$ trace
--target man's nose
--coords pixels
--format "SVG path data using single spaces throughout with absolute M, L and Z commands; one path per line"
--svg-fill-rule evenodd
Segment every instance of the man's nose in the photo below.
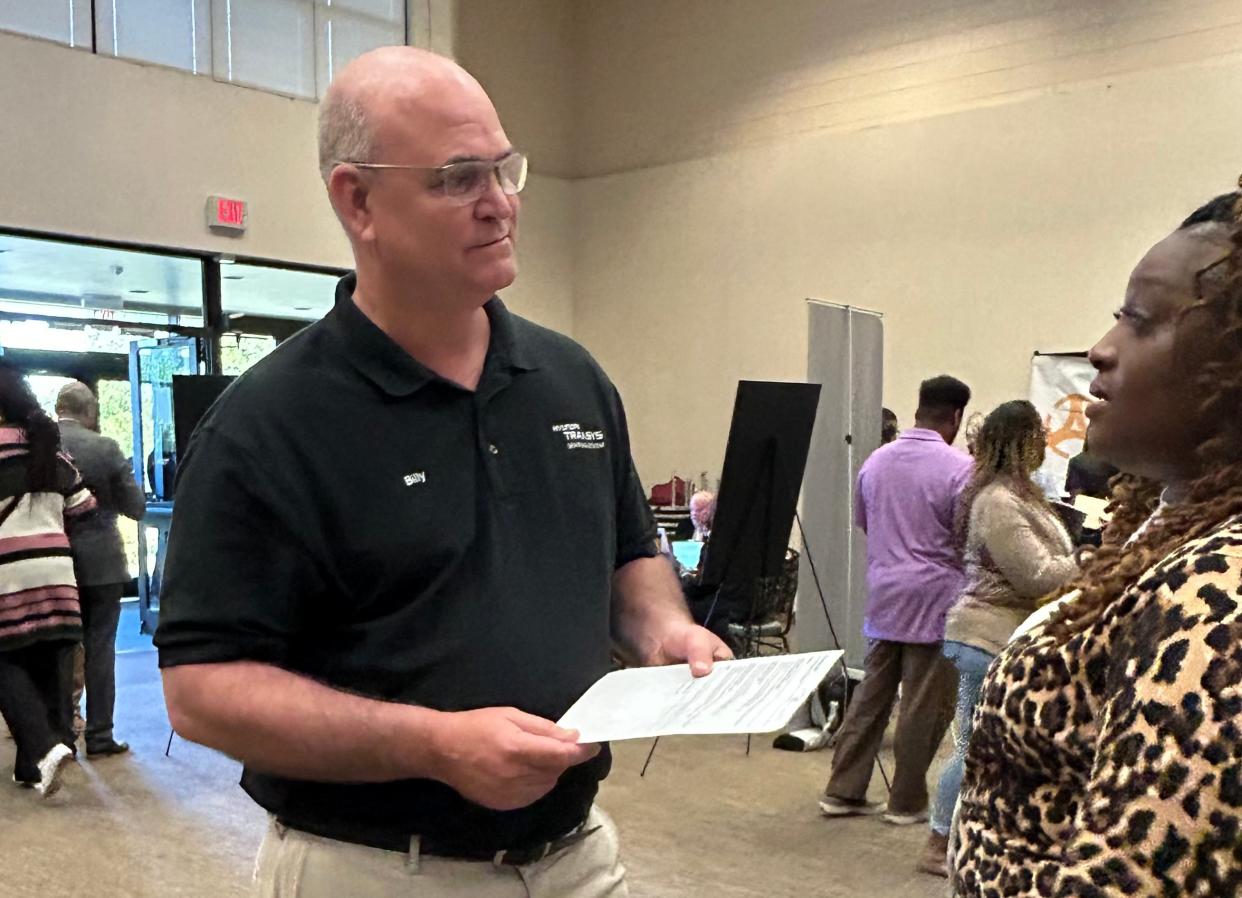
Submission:
M 505 193 L 501 185 L 499 171 L 493 170 L 488 179 L 486 189 L 476 202 L 476 216 L 483 218 L 494 217 L 501 220 L 505 220 L 514 217 L 514 198 Z

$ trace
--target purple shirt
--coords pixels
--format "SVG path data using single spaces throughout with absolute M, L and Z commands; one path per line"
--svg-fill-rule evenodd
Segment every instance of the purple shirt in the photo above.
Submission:
M 856 523 L 867 534 L 868 574 L 868 599 L 864 621 L 864 634 L 868 639 L 927 644 L 943 641 L 946 614 L 965 585 L 963 564 L 953 538 L 954 514 L 958 497 L 970 478 L 974 464 L 970 456 L 948 445 L 936 431 L 916 428 L 906 431 L 895 441 L 876 450 L 863 465 L 858 477 Z

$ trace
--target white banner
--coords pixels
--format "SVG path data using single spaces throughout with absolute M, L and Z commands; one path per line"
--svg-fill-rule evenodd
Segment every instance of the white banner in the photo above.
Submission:
M 1090 401 L 1089 386 L 1096 372 L 1084 355 L 1034 355 L 1032 362 L 1030 398 L 1042 417 L 1048 430 L 1048 451 L 1045 463 L 1036 476 L 1036 480 L 1050 497 L 1064 496 L 1064 487 L 1069 459 L 1081 452 L 1088 422 L 1084 412 Z

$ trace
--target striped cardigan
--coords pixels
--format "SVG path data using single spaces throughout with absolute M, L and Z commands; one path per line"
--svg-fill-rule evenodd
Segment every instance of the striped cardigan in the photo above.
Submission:
M 45 640 L 81 640 L 80 606 L 65 521 L 92 511 L 96 502 L 65 455 L 59 455 L 56 491 L 26 492 L 28 446 L 24 432 L 16 426 L 0 426 L 0 514 L 7 514 L 0 526 L 0 651 L 11 651 Z

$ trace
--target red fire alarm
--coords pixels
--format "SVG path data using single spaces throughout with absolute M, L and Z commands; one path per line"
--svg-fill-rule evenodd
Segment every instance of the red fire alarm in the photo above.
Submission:
M 206 210 L 208 227 L 214 229 L 240 234 L 245 231 L 247 222 L 247 203 L 243 200 L 217 196 L 210 196 L 207 200 Z

